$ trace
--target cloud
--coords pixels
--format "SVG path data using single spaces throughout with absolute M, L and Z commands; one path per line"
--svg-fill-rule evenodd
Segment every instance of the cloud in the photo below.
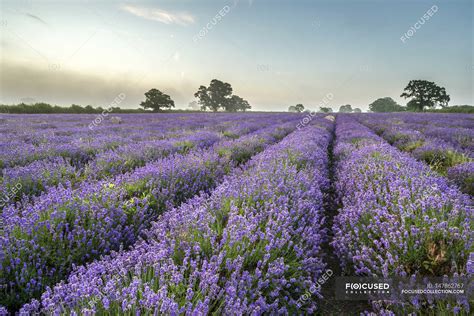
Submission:
M 122 5 L 121 9 L 136 16 L 146 19 L 156 21 L 167 24 L 176 24 L 184 26 L 195 23 L 195 18 L 191 14 L 184 12 L 173 12 L 167 11 L 157 8 L 150 8 L 141 6 L 129 5 Z
M 171 95 L 177 106 L 187 104 L 195 89 L 197 83 L 184 84 L 178 81 L 171 81 L 166 78 L 156 78 L 140 81 L 141 76 L 125 76 L 119 73 L 101 74 L 84 73 L 65 69 L 51 70 L 45 65 L 15 61 L 5 58 L 0 60 L 0 104 L 15 104 L 21 102 L 29 103 L 36 102 L 44 102 L 66 106 L 73 104 L 100 106 L 107 106 L 119 93 L 125 93 L 127 97 L 119 106 L 125 108 L 136 108 L 144 98 L 144 93 L 150 89 L 159 87 L 163 91 Z

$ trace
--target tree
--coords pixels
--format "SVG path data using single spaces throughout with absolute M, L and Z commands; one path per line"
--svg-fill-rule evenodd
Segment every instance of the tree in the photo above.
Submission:
M 212 109 L 215 113 L 218 109 L 218 107 L 217 107 L 214 109 L 212 108 L 211 97 L 209 96 L 207 87 L 201 85 L 198 90 L 194 95 L 198 100 L 198 104 L 202 105 L 201 106 L 201 110 L 205 111 L 208 108 Z
M 251 108 L 250 104 L 247 101 L 240 97 L 236 95 L 233 95 L 230 99 L 228 103 L 228 106 L 226 110 L 232 112 L 241 111 L 245 112 L 246 110 Z
M 145 110 L 147 109 L 151 109 L 155 112 L 159 112 L 162 108 L 169 109 L 174 107 L 174 102 L 170 97 L 170 96 L 164 93 L 157 89 L 152 89 L 145 93 L 146 100 L 140 103 L 140 106 L 144 108 Z
M 221 108 L 226 110 L 230 110 L 231 106 L 229 102 L 232 96 L 233 91 L 231 85 L 216 79 L 213 79 L 208 87 L 200 86 L 198 90 L 194 95 L 198 99 L 198 103 L 201 105 L 201 109 L 205 110 L 209 109 L 215 112 Z
M 74 113 L 83 113 L 85 112 L 83 107 L 79 105 L 73 104 L 72 104 L 70 108 L 71 112 Z
M 90 105 L 87 105 L 85 108 L 86 112 L 89 113 L 94 113 L 95 109 Z
M 423 111 L 425 107 L 428 108 L 439 106 L 444 107 L 448 106 L 450 99 L 449 95 L 447 95 L 444 87 L 440 87 L 433 82 L 428 81 L 424 80 L 411 80 L 405 88 L 403 94 L 402 92 L 401 97 L 408 98 L 412 98 L 407 104 L 408 109 L 416 111 Z
M 341 113 L 351 113 L 352 111 L 352 106 L 349 104 L 345 105 L 340 106 L 339 111 Z
M 369 106 L 370 111 L 375 112 L 399 112 L 404 110 L 404 108 L 391 98 L 389 97 L 383 97 L 385 98 L 380 98 L 371 103 Z
M 353 111 L 355 113 L 362 113 L 362 110 L 359 108 L 354 108 Z
M 333 112 L 332 108 L 328 107 L 320 107 L 319 112 L 326 113 L 331 113 Z
M 304 108 L 305 107 L 301 104 L 298 104 L 294 106 L 290 106 L 288 109 L 289 112 L 294 112 L 299 113 L 303 112 Z

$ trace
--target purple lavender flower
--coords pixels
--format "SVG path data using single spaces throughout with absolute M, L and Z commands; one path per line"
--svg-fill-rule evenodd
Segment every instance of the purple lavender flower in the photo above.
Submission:
M 448 169 L 447 174 L 448 179 L 458 186 L 464 192 L 474 196 L 474 162 L 467 162 Z
M 7 285 L 10 295 L 0 298 L 1 303 L 11 306 L 17 306 L 23 300 L 36 297 L 48 286 L 58 282 L 69 274 L 75 264 L 89 262 L 113 251 L 133 245 L 140 237 L 145 229 L 164 212 L 201 193 L 209 192 L 229 173 L 240 163 L 244 163 L 252 156 L 278 140 L 275 135 L 287 135 L 296 124 L 290 121 L 258 130 L 249 135 L 230 141 L 219 142 L 207 149 L 197 143 L 196 149 L 188 153 L 176 154 L 150 162 L 130 172 L 112 178 L 79 182 L 76 187 L 69 184 L 50 187 L 45 193 L 29 201 L 16 205 L 7 205 L 0 215 L 4 224 L 4 238 L 0 239 L 0 248 L 2 252 L 0 282 Z M 245 148 L 246 156 L 220 155 L 221 147 L 235 151 Z M 213 144 L 216 139 L 213 133 L 205 133 L 195 138 L 195 142 L 202 141 Z M 209 142 L 210 136 L 215 138 Z M 21 300 L 16 296 L 21 294 Z
M 474 213 L 471 199 L 449 184 L 447 180 L 433 172 L 428 166 L 391 146 L 368 129 L 357 122 L 351 116 L 338 116 L 336 130 L 337 181 L 336 186 L 342 205 L 333 225 L 334 239 L 332 244 L 344 267 L 350 272 L 362 275 L 387 277 L 416 275 L 431 276 L 465 274 L 465 268 L 469 253 L 473 248 L 474 234 L 472 228 L 472 220 Z M 428 304 L 439 307 L 444 303 L 438 299 Z M 413 304 L 417 306 L 418 298 L 414 298 Z M 402 310 L 406 312 L 411 309 L 405 306 Z M 397 308 L 396 304 L 390 308 Z
M 322 208 L 322 190 L 327 184 L 327 148 L 330 138 L 329 131 L 318 127 L 307 127 L 290 135 L 251 159 L 243 169 L 238 169 L 213 191 L 209 197 L 204 196 L 196 197 L 170 212 L 163 213 L 145 233 L 145 240 L 137 243 L 131 250 L 113 253 L 108 257 L 77 268 L 70 276 L 67 282 L 62 282 L 43 293 L 41 311 L 48 313 L 54 312 L 79 313 L 93 300 L 97 311 L 106 310 L 139 310 L 154 313 L 176 314 L 181 313 L 277 313 L 296 312 L 298 298 L 316 282 L 324 268 L 320 248 L 324 235 L 321 225 L 323 219 Z M 275 300 L 275 296 L 282 297 L 287 296 L 286 300 Z

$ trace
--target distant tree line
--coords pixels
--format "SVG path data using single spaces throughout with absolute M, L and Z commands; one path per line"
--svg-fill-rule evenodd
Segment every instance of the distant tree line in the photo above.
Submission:
M 208 87 L 201 85 L 198 90 L 194 95 L 198 102 L 190 104 L 199 104 L 202 111 L 209 110 L 215 112 L 220 111 L 233 112 L 250 110 L 251 108 L 250 103 L 237 95 L 233 94 L 233 89 L 231 84 L 215 79 L 213 79 Z M 174 108 L 174 102 L 170 96 L 156 89 L 152 89 L 145 93 L 146 100 L 140 104 L 145 110 L 150 109 L 156 112 L 166 109 Z
M 474 106 L 468 105 L 457 105 L 455 106 L 446 107 L 439 109 L 432 109 L 426 110 L 429 112 L 449 113 L 473 113 L 474 115 Z
M 405 108 L 397 103 L 391 97 L 380 98 L 373 102 L 369 106 L 369 110 L 373 112 L 394 112 L 409 111 L 416 112 L 429 110 L 437 107 L 446 108 L 450 100 L 450 96 L 446 92 L 445 88 L 439 86 L 433 82 L 425 80 L 411 80 L 405 88 L 403 93 L 399 96 L 409 100 Z
M 360 113 L 362 112 L 360 108 L 356 108 L 352 109 L 352 106 L 349 104 L 345 105 L 340 106 L 339 111 L 341 113 Z
M 407 108 L 404 107 L 400 105 L 390 97 L 383 97 L 385 98 L 380 98 L 369 104 L 369 110 L 373 112 L 401 112 L 406 110 Z
M 362 112 L 360 108 L 355 108 L 353 109 L 351 105 L 347 104 L 348 105 L 344 105 L 340 106 L 339 111 L 341 113 L 360 113 Z M 296 104 L 298 105 L 288 107 L 288 111 L 291 112 L 299 113 L 304 112 L 305 108 L 303 104 Z M 330 107 L 324 107 L 324 106 L 319 108 L 318 112 L 321 113 L 332 113 L 333 109 Z M 309 111 L 310 110 L 306 110 L 305 112 Z
M 369 111 L 374 112 L 427 111 L 449 113 L 474 113 L 474 107 L 468 105 L 447 107 L 451 97 L 446 92 L 445 88 L 440 87 L 433 82 L 422 80 L 411 80 L 405 88 L 401 96 L 409 100 L 406 106 L 400 105 L 390 97 L 379 98 L 369 105 Z M 171 97 L 157 89 L 152 89 L 145 93 L 145 101 L 141 102 L 141 109 L 122 109 L 118 107 L 112 107 L 105 109 L 101 107 L 94 108 L 90 104 L 84 107 L 74 104 L 68 107 L 64 107 L 42 103 L 28 104 L 22 103 L 15 105 L 0 105 L 0 113 L 24 114 L 57 113 L 97 114 L 106 111 L 110 113 L 141 113 L 169 111 L 190 111 L 188 110 L 174 110 L 175 104 Z M 202 85 L 194 95 L 197 101 L 190 102 L 191 111 L 224 111 L 229 112 L 246 111 L 251 109 L 249 102 L 237 95 L 233 94 L 233 87 L 228 83 L 213 78 L 208 87 Z M 339 113 L 357 113 L 362 111 L 358 108 L 354 108 L 349 104 L 339 106 Z M 302 113 L 305 109 L 304 105 L 300 103 L 288 108 L 289 112 Z M 328 106 L 321 106 L 318 112 L 323 113 L 332 113 L 333 109 Z
M 105 110 L 104 108 L 100 107 L 95 108 L 90 105 L 84 107 L 79 105 L 74 104 L 68 107 L 46 104 L 48 103 L 41 103 L 29 104 L 22 103 L 15 105 L 0 105 L 0 113 L 23 114 L 68 114 L 66 113 L 75 114 L 98 114 L 104 112 Z M 146 112 L 142 109 L 122 109 L 118 107 L 114 107 L 106 109 L 106 111 L 110 113 L 143 113 Z
M 333 111 L 331 107 L 320 107 L 319 110 L 320 113 L 332 113 Z
M 424 111 L 450 113 L 474 113 L 474 106 L 465 105 L 448 107 L 450 97 L 446 92 L 445 88 L 439 86 L 432 82 L 424 80 L 411 80 L 405 88 L 400 97 L 410 99 L 405 106 L 400 105 L 390 97 L 380 98 L 369 104 L 369 111 L 374 112 L 395 112 L 410 111 L 415 112 Z M 362 111 L 358 108 L 351 109 L 353 107 L 349 104 L 339 106 L 339 113 L 357 113 Z M 288 110 L 291 112 L 302 112 L 305 107 L 299 103 L 297 106 L 290 106 Z M 320 107 L 318 112 L 323 113 L 330 113 L 334 111 L 331 107 Z
M 288 109 L 289 112 L 299 113 L 303 112 L 305 108 L 303 104 L 298 104 L 294 106 L 290 106 Z
M 210 83 L 209 87 L 204 86 L 200 86 L 198 90 L 194 95 L 198 100 L 192 103 L 201 107 L 199 108 L 192 108 L 191 111 L 199 110 L 204 111 L 209 110 L 215 112 L 220 111 L 233 112 L 242 111 L 244 112 L 251 109 L 249 102 L 237 95 L 233 94 L 232 86 L 228 83 L 213 79 Z M 84 107 L 74 104 L 69 107 L 54 106 L 46 103 L 27 104 L 22 103 L 17 105 L 0 105 L 0 113 L 25 114 L 33 114 L 46 113 L 44 114 L 56 113 L 97 114 L 106 111 L 101 107 L 95 108 L 89 105 Z M 135 109 L 122 109 L 118 107 L 107 108 L 106 112 L 113 113 L 141 113 L 156 112 L 171 111 L 176 105 L 169 95 L 157 89 L 153 88 L 145 93 L 145 100 L 139 104 L 143 108 Z M 176 110 L 179 111 L 190 111 L 188 110 Z

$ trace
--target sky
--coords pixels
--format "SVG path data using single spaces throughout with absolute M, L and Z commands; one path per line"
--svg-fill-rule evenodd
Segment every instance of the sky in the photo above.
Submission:
M 0 103 L 7 104 L 42 102 L 66 106 L 75 104 L 107 107 L 122 93 L 126 96 L 119 107 L 136 109 L 149 89 L 156 88 L 170 95 L 178 108 L 187 108 L 200 85 L 208 85 L 213 78 L 231 83 L 235 93 L 249 101 L 253 110 L 282 111 L 295 104 L 302 103 L 307 109 L 315 110 L 322 105 L 338 109 L 340 105 L 347 104 L 366 110 L 369 104 L 378 98 L 390 96 L 404 106 L 408 101 L 399 97 L 410 79 L 430 80 L 445 88 L 451 99 L 450 104 L 474 104 L 473 83 L 473 0 L 426 1 L 360 0 L 303 0 L 155 1 L 58 1 L 0 0 Z

